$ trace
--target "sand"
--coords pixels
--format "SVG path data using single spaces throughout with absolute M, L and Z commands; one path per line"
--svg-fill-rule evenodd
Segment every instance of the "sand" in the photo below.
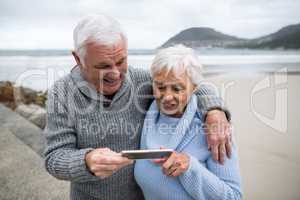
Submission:
M 245 199 L 255 200 L 258 199 L 266 200 L 285 199 L 300 199 L 300 110 L 299 106 L 300 92 L 300 75 L 296 73 L 292 74 L 283 74 L 275 77 L 274 74 L 234 74 L 213 75 L 206 79 L 212 83 L 218 88 L 233 116 L 232 122 L 234 130 L 234 135 L 238 145 L 244 195 Z

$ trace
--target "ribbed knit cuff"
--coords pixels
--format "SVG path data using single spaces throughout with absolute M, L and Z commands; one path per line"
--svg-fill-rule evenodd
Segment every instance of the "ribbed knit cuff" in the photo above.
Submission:
M 77 181 L 82 182 L 95 181 L 99 180 L 99 178 L 91 174 L 91 173 L 87 167 L 86 164 L 85 159 L 85 155 L 92 150 L 94 150 L 91 148 L 85 148 L 87 149 L 83 149 L 73 152 L 70 156 L 70 161 L 69 166 L 71 179 L 76 182 Z
M 226 117 L 229 123 L 231 120 L 231 114 L 229 110 L 225 107 L 218 106 L 220 107 L 216 106 L 218 107 L 210 107 L 206 112 L 204 116 L 204 121 L 206 120 L 207 114 L 209 111 L 214 110 L 219 110 L 224 112 Z
M 191 156 L 190 157 L 190 161 L 189 168 L 181 175 L 178 177 L 181 179 L 190 180 L 188 179 L 192 180 L 191 177 L 195 177 L 197 172 L 199 171 L 199 162 L 195 157 Z M 201 167 L 201 164 L 200 165 Z
M 203 117 L 204 122 L 205 122 L 207 114 L 210 111 L 216 109 L 224 112 L 228 121 L 232 120 L 231 119 L 231 115 L 228 109 L 225 107 L 221 98 L 213 95 L 207 95 L 205 96 L 198 96 L 198 109 L 204 118 Z

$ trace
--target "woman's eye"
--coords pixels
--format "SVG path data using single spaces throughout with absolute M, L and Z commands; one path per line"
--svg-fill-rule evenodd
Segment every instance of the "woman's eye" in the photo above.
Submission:
M 158 86 L 157 88 L 161 91 L 165 90 L 167 88 L 163 86 Z
M 183 88 L 179 86 L 175 86 L 174 88 L 173 86 L 173 90 L 176 92 L 179 92 L 183 90 Z

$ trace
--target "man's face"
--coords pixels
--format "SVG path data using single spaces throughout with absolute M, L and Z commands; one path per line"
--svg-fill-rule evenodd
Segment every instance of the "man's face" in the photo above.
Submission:
M 98 42 L 93 42 L 87 43 L 86 48 L 86 54 L 84 58 L 84 65 L 81 63 L 81 71 L 88 82 L 96 87 L 97 91 L 105 95 L 114 95 L 120 88 L 124 79 L 125 74 L 128 68 L 127 61 L 127 47 L 126 43 L 122 40 L 113 45 L 107 46 L 96 43 Z

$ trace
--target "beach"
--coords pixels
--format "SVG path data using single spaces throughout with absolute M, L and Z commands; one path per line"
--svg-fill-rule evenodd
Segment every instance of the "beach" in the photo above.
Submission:
M 300 167 L 300 109 L 298 104 L 300 97 L 300 57 L 295 53 L 280 56 L 281 52 L 273 55 L 249 55 L 245 57 L 237 57 L 225 55 L 212 57 L 211 55 L 201 57 L 206 67 L 204 68 L 204 82 L 216 88 L 232 115 L 232 123 L 234 140 L 238 148 L 244 199 L 255 200 L 274 200 L 278 199 L 295 200 L 300 199 L 300 175 L 299 171 Z M 2 64 L 0 59 L 1 80 L 7 78 L 12 81 L 21 80 L 23 73 L 25 85 L 37 90 L 43 90 L 49 81 L 49 76 L 45 78 L 47 73 L 53 72 L 55 76 L 49 82 L 57 78 L 71 69 L 74 62 L 70 56 L 44 57 L 19 57 L 15 60 L 10 57 L 2 57 Z M 146 55 L 142 56 L 129 56 L 130 64 L 136 66 L 148 67 L 154 55 Z M 12 132 L 3 123 L 0 127 L 0 132 L 4 132 L 4 126 L 7 133 Z M 7 72 L 6 66 L 13 64 L 18 66 L 12 67 L 11 72 Z M 36 76 L 29 76 L 25 71 L 37 72 Z M 3 168 L 0 167 L 0 180 L 4 178 Z M 18 163 L 20 168 L 22 170 L 22 163 Z
M 232 114 L 232 120 L 234 135 L 238 148 L 243 187 L 245 199 L 300 199 L 300 193 L 299 189 L 300 181 L 300 149 L 299 145 L 300 137 L 300 127 L 299 123 L 300 115 L 298 105 L 300 94 L 300 74 L 296 73 L 280 75 L 287 77 L 287 82 L 282 83 L 278 86 L 272 86 L 253 94 L 253 88 L 263 80 L 270 79 L 274 79 L 274 73 L 266 74 L 261 73 L 249 75 L 237 74 L 229 74 L 212 76 L 207 79 L 213 83 L 221 90 L 224 84 L 230 85 L 225 94 L 225 101 Z M 288 102 L 280 101 L 277 95 L 277 100 L 281 105 L 277 106 L 282 108 L 282 110 L 288 112 L 285 119 L 284 114 L 280 113 L 279 120 L 272 123 L 263 118 L 257 117 L 261 114 L 272 120 L 276 116 L 276 90 L 286 91 L 287 96 L 282 98 Z M 275 127 L 281 123 L 283 127 Z M 254 99 L 251 105 L 251 95 Z

